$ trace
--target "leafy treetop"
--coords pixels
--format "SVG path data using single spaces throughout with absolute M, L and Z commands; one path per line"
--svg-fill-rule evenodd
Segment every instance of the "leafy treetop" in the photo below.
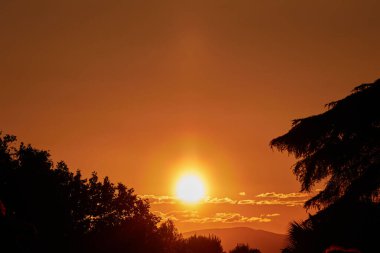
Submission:
M 306 208 L 315 207 L 319 208 L 328 206 L 340 199 L 351 200 L 366 200 L 373 201 L 378 199 L 380 184 L 380 79 L 373 83 L 360 85 L 354 89 L 350 95 L 343 99 L 327 104 L 328 110 L 321 114 L 294 120 L 292 127 L 288 133 L 272 140 L 270 145 L 281 151 L 287 151 L 298 159 L 293 168 L 293 172 L 301 183 L 301 191 L 310 192 L 315 184 L 323 180 L 327 181 L 325 188 L 305 203 Z

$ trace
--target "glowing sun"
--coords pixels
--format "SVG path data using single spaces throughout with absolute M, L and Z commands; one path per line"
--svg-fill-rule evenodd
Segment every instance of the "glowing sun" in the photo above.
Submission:
M 201 199 L 205 197 L 205 189 L 204 184 L 199 176 L 191 174 L 189 174 L 181 177 L 177 183 L 176 188 L 176 196 L 181 200 L 186 203 L 196 203 L 200 201 Z

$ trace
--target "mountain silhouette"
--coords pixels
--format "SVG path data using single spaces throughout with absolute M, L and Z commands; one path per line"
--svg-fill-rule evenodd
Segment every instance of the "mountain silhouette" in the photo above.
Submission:
M 211 235 L 215 235 L 221 239 L 223 248 L 227 252 L 232 249 L 238 244 L 247 244 L 251 247 L 260 249 L 261 252 L 266 253 L 277 253 L 286 246 L 286 235 L 274 233 L 262 230 L 258 230 L 246 227 L 237 227 L 235 228 L 207 229 L 201 230 L 196 230 L 184 233 L 183 234 L 184 238 L 194 235 L 202 235 L 206 236 Z

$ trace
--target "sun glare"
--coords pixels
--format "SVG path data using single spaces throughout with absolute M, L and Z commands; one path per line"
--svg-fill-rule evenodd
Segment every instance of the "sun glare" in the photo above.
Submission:
M 188 174 L 183 176 L 182 176 L 177 183 L 176 188 L 176 196 L 181 200 L 186 203 L 196 203 L 200 201 L 201 199 L 205 197 L 205 189 L 204 184 L 199 176 L 192 174 Z

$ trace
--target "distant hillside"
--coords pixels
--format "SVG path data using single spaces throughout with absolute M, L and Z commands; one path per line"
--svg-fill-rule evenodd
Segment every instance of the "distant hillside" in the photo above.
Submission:
M 239 227 L 235 228 L 209 229 L 199 230 L 183 233 L 185 238 L 194 235 L 215 235 L 221 239 L 224 250 L 227 252 L 234 247 L 239 243 L 249 244 L 250 247 L 260 249 L 262 253 L 279 253 L 280 249 L 284 248 L 286 241 L 286 235 L 273 233 L 271 232 L 261 230 L 257 230 L 245 227 Z

